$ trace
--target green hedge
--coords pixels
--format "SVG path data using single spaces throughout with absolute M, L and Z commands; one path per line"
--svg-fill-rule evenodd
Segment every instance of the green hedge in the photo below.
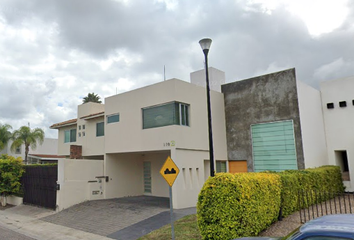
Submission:
M 0 195 L 2 195 L 6 196 L 19 193 L 21 188 L 21 184 L 20 180 L 23 173 L 24 173 L 24 169 L 22 163 L 22 159 L 13 157 L 6 154 L 4 154 L 0 156 Z
M 254 236 L 266 228 L 277 219 L 280 207 L 281 187 L 281 181 L 279 176 L 275 174 L 263 173 L 253 173 L 235 174 L 223 173 L 207 180 L 202 189 L 199 195 L 197 207 L 198 224 L 201 234 L 204 239 L 230 239 L 245 236 Z
M 313 197 L 315 193 L 342 193 L 345 189 L 342 181 L 340 168 L 337 166 L 322 166 L 322 167 L 303 170 L 289 170 L 281 172 L 248 173 L 236 174 L 223 173 L 208 179 L 205 183 L 199 195 L 197 206 L 198 225 L 203 239 L 230 239 L 240 237 L 255 236 L 276 221 L 281 208 L 282 217 L 293 213 L 299 209 L 298 199 L 301 193 L 304 192 L 309 196 L 305 203 L 306 206 L 329 199 L 332 195 L 325 194 L 318 197 Z
M 281 178 L 282 184 L 282 216 L 284 217 L 289 215 L 300 209 L 298 203 L 300 194 L 307 193 L 309 196 L 304 204 L 307 206 L 327 200 L 332 196 L 344 192 L 344 187 L 341 176 L 341 171 L 339 166 L 324 166 L 316 168 L 311 168 L 304 170 L 289 170 L 277 173 Z M 322 194 L 324 193 L 331 193 L 329 194 Z M 317 197 L 314 197 L 315 193 Z

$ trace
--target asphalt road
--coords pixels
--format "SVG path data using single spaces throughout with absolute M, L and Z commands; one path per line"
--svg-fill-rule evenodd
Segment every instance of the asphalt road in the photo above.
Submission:
M 13 231 L 6 228 L 4 228 L 0 226 L 0 240 L 35 240 L 34 238 L 28 237 L 26 236 Z

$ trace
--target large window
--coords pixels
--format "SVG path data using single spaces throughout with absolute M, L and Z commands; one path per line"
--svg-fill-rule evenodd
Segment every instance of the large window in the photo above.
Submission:
M 282 121 L 269 123 L 257 124 L 251 126 L 252 138 L 252 145 L 254 165 L 254 171 L 257 172 L 268 170 L 275 171 L 291 170 L 298 169 L 297 164 L 297 158 L 296 153 L 294 133 L 293 122 L 290 120 L 286 121 Z
M 110 123 L 119 122 L 120 118 L 119 114 L 115 114 L 107 116 L 107 121 L 108 125 Z
M 100 122 L 96 124 L 96 135 L 97 137 L 102 136 L 104 136 L 104 122 Z
M 72 129 L 68 130 L 65 130 L 65 136 L 64 141 L 65 143 L 72 142 L 76 142 L 76 129 Z
M 174 102 L 165 104 L 146 108 L 143 109 L 143 129 L 159 127 L 171 125 L 178 125 L 189 126 L 189 105 L 182 103 Z

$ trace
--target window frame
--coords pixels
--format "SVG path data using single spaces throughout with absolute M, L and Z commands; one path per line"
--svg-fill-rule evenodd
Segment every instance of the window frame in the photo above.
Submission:
M 64 133 L 64 143 L 67 143 L 76 142 L 77 138 L 76 137 L 77 133 L 77 129 L 76 128 L 72 128 L 72 129 L 65 130 Z
M 97 122 L 96 125 L 96 137 L 100 137 L 104 136 L 104 121 L 102 122 Z M 99 132 L 99 128 L 97 127 L 101 126 L 102 123 L 102 133 Z
M 146 129 L 162 127 L 174 125 L 185 126 L 190 126 L 190 104 L 174 101 L 170 101 L 172 102 L 168 102 L 143 108 L 142 107 L 141 113 L 142 111 L 142 129 Z M 145 114 L 147 114 L 146 110 L 147 111 L 156 108 L 156 109 L 168 105 L 172 105 L 173 107 L 172 112 L 170 112 L 170 116 L 172 120 L 172 123 L 162 124 L 158 125 L 158 124 L 147 126 L 145 120 L 147 120 Z
M 110 124 L 120 122 L 120 114 L 119 113 L 115 113 L 115 114 L 108 115 L 106 116 L 107 120 L 106 122 L 108 123 L 106 124 Z M 114 118 L 112 117 L 118 117 L 118 120 L 116 121 L 112 120 L 114 121 L 109 121 L 110 118 Z

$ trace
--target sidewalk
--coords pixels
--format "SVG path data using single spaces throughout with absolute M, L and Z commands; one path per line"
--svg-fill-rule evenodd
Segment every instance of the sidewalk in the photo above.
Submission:
M 90 233 L 46 222 L 38 219 L 38 218 L 55 213 L 56 212 L 45 210 L 37 210 L 33 207 L 33 213 L 26 216 L 24 215 L 16 214 L 17 208 L 21 208 L 20 206 L 0 211 L 0 226 L 14 231 L 29 237 L 39 240 L 81 240 L 85 239 L 90 240 L 112 240 L 109 238 Z M 31 211 L 31 207 L 26 206 Z M 35 211 L 39 211 L 39 213 L 34 212 Z

